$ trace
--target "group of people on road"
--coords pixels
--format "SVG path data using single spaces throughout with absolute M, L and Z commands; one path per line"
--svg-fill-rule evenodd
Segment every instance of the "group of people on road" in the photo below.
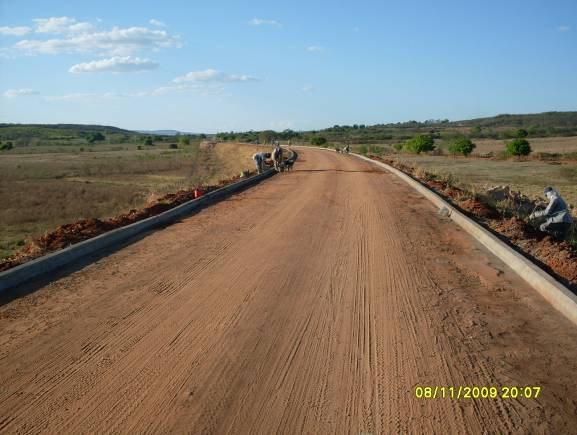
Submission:
M 255 153 L 252 157 L 253 161 L 254 160 L 258 175 L 265 171 L 266 159 L 272 158 L 274 169 L 280 172 L 282 163 L 283 154 L 283 150 L 280 146 L 279 142 L 275 140 L 274 147 L 272 153 L 264 152 Z

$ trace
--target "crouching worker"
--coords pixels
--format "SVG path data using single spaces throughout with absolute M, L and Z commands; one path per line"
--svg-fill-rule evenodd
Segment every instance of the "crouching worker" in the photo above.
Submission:
M 547 187 L 544 192 L 545 196 L 549 201 L 548 207 L 544 210 L 534 212 L 530 215 L 530 219 L 541 218 L 546 218 L 546 221 L 540 225 L 540 230 L 550 234 L 558 238 L 564 238 L 568 232 L 573 222 L 573 220 L 565 201 L 557 191 L 551 187 Z
M 265 163 L 266 159 L 270 154 L 264 153 L 265 152 L 261 152 L 259 153 L 255 153 L 252 157 L 253 161 L 254 160 L 258 175 L 259 174 L 261 174 L 264 170 Z

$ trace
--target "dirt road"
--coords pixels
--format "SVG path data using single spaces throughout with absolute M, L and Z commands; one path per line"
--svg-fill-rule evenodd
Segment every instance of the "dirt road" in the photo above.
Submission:
M 567 433 L 577 428 L 577 328 L 554 311 L 539 295 L 450 221 L 438 216 L 433 206 L 392 175 L 347 155 L 304 149 L 292 173 L 280 175 L 163 230 L 154 233 L 87 266 L 64 274 L 51 283 L 37 283 L 33 293 L 29 286 L 0 306 L 0 431 L 8 433 L 142 433 L 300 433 Z M 414 392 L 417 386 L 476 387 L 541 386 L 538 399 L 515 398 L 477 399 L 417 399 Z

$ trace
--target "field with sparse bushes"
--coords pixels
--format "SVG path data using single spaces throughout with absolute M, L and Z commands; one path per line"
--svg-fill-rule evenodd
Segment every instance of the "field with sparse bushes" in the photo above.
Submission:
M 139 207 L 160 196 L 181 189 L 214 182 L 239 173 L 244 169 L 252 169 L 251 156 L 257 148 L 229 143 L 210 147 L 199 147 L 199 141 L 192 141 L 187 145 L 170 146 L 175 141 L 144 147 L 137 143 L 107 143 L 88 146 L 73 141 L 73 145 L 57 144 L 46 144 L 18 147 L 0 154 L 0 195 L 2 206 L 0 210 L 0 258 L 6 257 L 24 244 L 26 239 L 38 236 L 60 225 L 87 217 L 106 218 Z

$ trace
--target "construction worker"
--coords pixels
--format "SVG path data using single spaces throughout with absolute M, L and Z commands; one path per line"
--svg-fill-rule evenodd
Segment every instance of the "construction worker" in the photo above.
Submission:
M 258 175 L 259 174 L 260 174 L 264 171 L 264 167 L 267 156 L 267 153 L 261 152 L 259 153 L 255 153 L 252 157 L 255 163 Z
M 530 219 L 541 218 L 546 218 L 546 221 L 540 225 L 540 230 L 550 234 L 558 238 L 564 238 L 571 226 L 573 222 L 571 214 L 565 201 L 557 191 L 551 187 L 547 187 L 544 191 L 545 196 L 549 200 L 549 204 L 545 210 L 535 211 L 530 215 Z
M 272 153 L 272 157 L 274 165 L 275 170 L 276 170 L 280 172 L 281 161 L 282 162 L 283 151 L 278 142 L 277 143 Z

